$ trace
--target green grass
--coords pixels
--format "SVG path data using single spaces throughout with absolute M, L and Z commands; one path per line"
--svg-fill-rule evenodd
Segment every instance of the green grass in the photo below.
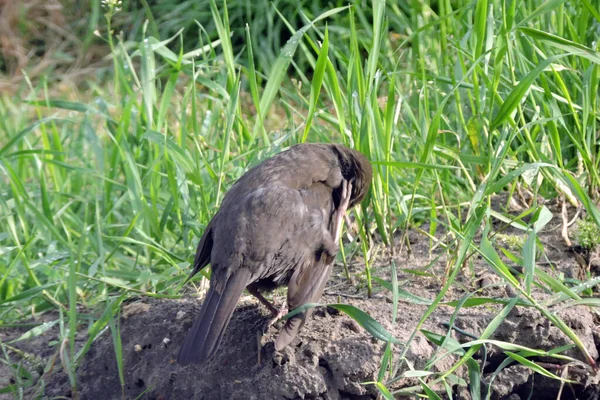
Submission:
M 598 226 L 593 221 L 589 220 L 579 220 L 576 224 L 574 231 L 574 241 L 580 246 L 589 251 L 593 251 L 597 248 L 600 243 L 600 230 Z
M 191 24 L 190 20 L 164 27 L 165 20 L 138 25 L 140 41 L 125 41 L 103 29 L 99 32 L 112 53 L 112 77 L 75 96 L 53 96 L 52 75 L 27 84 L 19 94 L 0 99 L 0 322 L 5 325 L 25 323 L 32 314 L 58 310 L 60 359 L 76 389 L 75 370 L 97 334 L 108 325 L 115 338 L 115 354 L 120 354 L 118 306 L 129 295 L 177 297 L 189 269 L 197 241 L 229 186 L 251 166 L 293 144 L 306 141 L 340 142 L 359 149 L 373 161 L 375 174 L 370 196 L 353 214 L 359 224 L 360 243 L 345 243 L 344 254 L 362 253 L 369 294 L 379 282 L 371 277 L 369 249 L 373 239 L 387 247 L 394 237 L 425 225 L 424 240 L 440 241 L 450 263 L 439 295 L 432 301 L 410 340 L 434 310 L 440 307 L 465 262 L 478 254 L 516 293 L 478 339 L 460 346 L 448 336 L 437 338 L 441 349 L 460 355 L 454 367 L 442 373 L 408 371 L 420 377 L 422 393 L 430 394 L 432 382 L 450 383 L 455 369 L 466 363 L 472 383 L 477 381 L 482 369 L 472 357 L 517 304 L 534 307 L 571 339 L 592 362 L 578 337 L 549 308 L 569 300 L 583 302 L 598 279 L 572 286 L 536 267 L 537 235 L 550 219 L 548 209 L 534 201 L 530 209 L 517 218 L 491 210 L 491 196 L 523 190 L 549 198 L 563 197 L 573 205 L 582 204 L 591 220 L 600 226 L 600 213 L 596 207 L 600 185 L 597 133 L 600 128 L 598 90 L 600 17 L 596 2 L 532 1 L 471 2 L 442 0 L 432 5 L 417 1 L 403 5 L 375 0 L 366 11 L 363 3 L 296 14 L 291 23 L 283 8 L 261 3 L 252 13 L 245 30 L 231 29 L 232 17 L 239 23 L 239 8 L 212 1 L 200 24 L 212 27 L 191 51 L 180 35 L 155 37 Z M 524 268 L 520 280 L 504 262 L 490 241 L 493 220 L 509 221 L 527 236 L 520 253 L 503 253 Z M 512 360 L 551 376 L 532 360 L 541 350 L 494 342 Z M 400 367 L 383 361 L 377 385 L 384 397 L 392 398 L 389 386 L 400 378 Z M 259 35 L 264 14 L 277 23 L 278 31 L 265 38 Z M 531 297 L 534 286 L 555 294 L 550 303 Z M 21 387 L 33 384 L 22 367 L 15 367 L 16 380 Z M 83 350 L 75 351 L 75 333 L 84 332 L 89 339 Z M 393 280 L 388 286 L 394 296 L 412 301 Z M 392 351 L 404 356 L 407 347 L 389 345 L 388 361 Z M 124 14 L 107 13 L 105 28 Z M 279 45 L 275 38 L 283 29 L 290 40 Z M 472 294 L 452 307 L 469 307 Z M 52 327 L 49 323 L 35 327 L 32 336 Z M 6 363 L 10 344 L 3 343 Z

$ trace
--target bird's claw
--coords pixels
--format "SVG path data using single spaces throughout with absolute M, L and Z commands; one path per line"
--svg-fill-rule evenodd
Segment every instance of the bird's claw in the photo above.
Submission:
M 354 178 L 350 180 L 343 179 L 342 182 L 341 197 L 339 206 L 336 212 L 335 222 L 333 235 L 335 246 L 339 248 L 339 243 L 341 235 L 341 229 L 342 221 L 346 215 L 350 203 L 351 197 L 352 189 Z
M 349 206 L 350 201 L 351 197 L 352 189 L 355 178 L 350 179 L 352 180 L 347 180 L 343 179 L 342 184 L 341 198 L 339 210 L 341 214 L 345 214 Z
M 283 308 L 279 309 L 277 313 L 273 315 L 273 316 L 267 323 L 267 328 L 271 326 L 275 323 L 277 322 L 284 316 L 288 313 L 288 308 L 286 307 L 281 307 Z

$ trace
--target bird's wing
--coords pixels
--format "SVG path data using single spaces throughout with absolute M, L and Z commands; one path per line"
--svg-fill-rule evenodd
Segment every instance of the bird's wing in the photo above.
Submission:
M 294 190 L 305 190 L 319 182 L 335 188 L 340 185 L 342 178 L 342 173 L 338 157 L 329 145 L 321 144 L 297 144 L 252 168 L 233 185 L 223 200 L 223 204 L 239 201 L 240 196 L 261 187 L 280 185 Z
M 333 265 L 330 256 L 334 256 L 337 252 L 331 232 L 331 219 L 335 211 L 332 196 L 332 188 L 324 183 L 316 183 L 302 196 L 309 209 L 319 212 L 323 218 L 319 221 L 311 220 L 312 224 L 320 224 L 319 232 L 321 232 L 320 243 L 321 252 L 313 252 L 311 258 L 297 267 L 288 284 L 288 292 L 287 297 L 288 309 L 293 310 L 305 304 L 317 301 L 321 296 L 332 271 Z M 291 342 L 312 312 L 312 310 L 307 310 L 288 319 L 284 327 L 276 339 L 275 344 L 276 349 L 280 350 Z M 324 254 L 325 249 L 329 253 L 329 257 Z
M 220 210 L 219 223 L 215 225 L 213 234 L 214 245 L 211 257 L 213 271 L 225 268 L 231 272 L 239 268 L 249 268 L 257 279 L 265 269 L 290 267 L 301 258 L 305 256 L 306 248 L 312 246 L 316 239 L 310 233 L 311 215 L 299 191 L 282 185 L 270 185 L 257 188 L 241 196 L 236 203 L 230 202 L 228 207 Z M 298 237 L 303 235 L 307 236 L 304 240 L 305 246 L 298 242 Z
M 195 275 L 210 263 L 211 254 L 213 247 L 213 227 L 215 223 L 218 219 L 218 212 L 210 222 L 207 226 L 198 244 L 193 266 L 193 270 L 188 276 L 184 284 L 186 283 Z

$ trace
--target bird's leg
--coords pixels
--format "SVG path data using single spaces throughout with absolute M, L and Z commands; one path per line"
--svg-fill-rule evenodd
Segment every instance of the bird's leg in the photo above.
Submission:
M 287 314 L 288 314 L 288 309 L 287 307 L 283 307 L 279 309 L 278 310 L 278 311 L 272 318 L 268 320 L 267 325 L 267 327 L 269 327 L 280 320 L 281 318 Z
M 276 307 L 260 293 L 258 289 L 254 288 L 247 287 L 248 292 L 259 300 L 273 315 L 276 315 L 281 311 Z
M 271 313 L 273 317 L 268 321 L 267 327 L 270 326 L 276 322 L 282 317 L 288 313 L 287 307 L 278 308 L 274 305 L 261 294 L 258 290 L 259 289 L 247 287 L 248 292 L 259 300 Z

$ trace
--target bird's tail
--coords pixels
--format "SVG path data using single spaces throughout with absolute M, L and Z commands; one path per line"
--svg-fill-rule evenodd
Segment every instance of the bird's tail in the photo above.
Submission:
M 250 278 L 250 271 L 245 268 L 240 268 L 230 277 L 221 293 L 217 290 L 214 280 L 213 281 L 199 313 L 180 350 L 176 361 L 183 366 L 192 363 L 202 363 L 212 358 L 219 346 L 222 337 L 240 297 Z

